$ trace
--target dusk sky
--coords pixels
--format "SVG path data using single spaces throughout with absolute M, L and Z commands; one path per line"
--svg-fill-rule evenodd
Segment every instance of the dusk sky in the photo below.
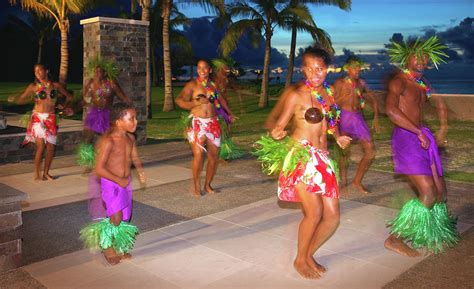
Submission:
M 405 36 L 414 35 L 422 35 L 426 29 L 433 28 L 440 32 L 459 24 L 465 17 L 474 17 L 474 0 L 420 0 L 416 1 L 410 0 L 353 0 L 351 11 L 347 12 L 335 7 L 320 5 L 310 5 L 313 16 L 318 26 L 329 33 L 333 41 L 333 45 L 338 55 L 344 47 L 359 53 L 373 53 L 383 48 L 383 44 L 388 42 L 393 33 L 399 32 Z M 288 53 L 291 36 L 289 32 L 283 31 L 276 31 L 272 39 L 272 46 L 278 49 Z M 181 10 L 187 17 L 199 17 L 207 15 L 204 11 L 198 8 L 187 7 Z M 310 44 L 312 40 L 308 34 L 299 33 L 297 46 L 302 47 Z

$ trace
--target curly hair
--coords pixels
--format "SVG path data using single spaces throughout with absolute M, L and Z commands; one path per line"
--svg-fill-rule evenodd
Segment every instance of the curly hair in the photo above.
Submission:
M 317 58 L 321 58 L 327 67 L 328 66 L 331 64 L 331 55 L 325 50 L 321 48 L 314 46 L 308 46 L 303 53 L 303 60 L 305 56 L 307 56 Z
M 123 118 L 128 110 L 135 110 L 135 108 L 133 105 L 121 102 L 120 102 L 113 104 L 110 114 L 110 122 L 111 126 L 114 126 L 116 121 Z

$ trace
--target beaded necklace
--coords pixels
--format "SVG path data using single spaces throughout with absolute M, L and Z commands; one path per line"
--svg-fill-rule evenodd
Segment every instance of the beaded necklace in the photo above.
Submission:
M 215 84 L 212 80 L 208 79 L 206 80 L 202 80 L 202 79 L 198 77 L 197 81 L 201 83 L 201 85 L 205 88 L 207 93 L 209 96 L 208 101 L 209 99 L 209 102 L 213 103 L 217 110 L 221 108 L 221 105 L 218 100 L 219 92 Z
M 425 91 L 428 100 L 429 99 L 431 98 L 431 90 L 429 86 L 425 84 L 423 80 L 420 78 L 422 77 L 418 78 L 409 70 L 404 68 L 403 73 L 408 76 L 409 79 L 415 82 Z
M 330 99 L 331 103 L 332 104 L 328 105 L 323 98 L 322 95 L 317 92 L 316 87 L 315 89 L 307 79 L 304 84 L 310 89 L 311 96 L 315 98 L 321 106 L 322 113 L 325 117 L 328 122 L 329 126 L 328 131 L 329 134 L 333 134 L 337 125 L 338 125 L 340 118 L 341 111 L 339 107 L 335 102 L 333 98 L 333 93 L 329 85 L 325 82 L 322 84 L 325 90 Z
M 364 109 L 365 105 L 365 99 L 361 92 L 359 88 L 356 87 L 356 83 L 349 77 L 346 77 L 346 81 L 348 81 L 351 85 L 352 89 L 353 89 L 356 95 L 359 99 L 359 104 L 361 109 Z

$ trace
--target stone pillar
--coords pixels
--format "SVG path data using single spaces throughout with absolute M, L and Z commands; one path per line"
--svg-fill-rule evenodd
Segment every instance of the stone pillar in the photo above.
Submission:
M 146 141 L 146 123 L 147 119 L 146 108 L 146 45 L 149 22 L 147 21 L 101 17 L 97 17 L 81 20 L 80 22 L 83 27 L 83 40 L 84 50 L 83 54 L 84 64 L 84 85 L 87 78 L 87 64 L 89 60 L 99 55 L 104 58 L 114 60 L 119 70 L 118 81 L 123 90 L 128 97 L 132 99 L 137 111 L 138 126 L 136 132 L 138 144 L 144 144 Z
M 0 191 L 2 192 L 0 195 L 0 272 L 6 271 L 20 267 L 22 258 L 21 240 L 22 236 L 20 228 L 22 224 L 21 205 L 21 201 L 25 201 L 28 196 L 24 193 L 16 190 L 4 184 L 0 184 Z

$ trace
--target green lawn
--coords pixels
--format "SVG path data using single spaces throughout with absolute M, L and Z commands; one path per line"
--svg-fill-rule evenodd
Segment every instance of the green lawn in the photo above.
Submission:
M 229 105 L 239 119 L 232 127 L 233 139 L 240 147 L 250 150 L 252 145 L 265 131 L 262 126 L 271 108 L 262 109 L 258 108 L 258 93 L 259 85 L 255 83 L 245 83 L 245 92 L 240 102 L 236 95 L 230 94 Z M 449 125 L 448 136 L 449 143 L 444 152 L 448 160 L 445 168 L 447 179 L 474 183 L 474 160 L 470 153 L 474 147 L 474 122 L 458 121 L 451 121 Z M 170 140 L 183 139 L 183 132 L 177 129 L 181 114 L 186 112 L 178 108 L 171 112 L 162 112 L 163 100 L 163 87 L 152 87 L 152 100 L 153 118 L 148 121 L 147 126 L 148 138 L 160 140 Z M 374 169 L 385 171 L 392 171 L 392 166 L 390 150 L 390 136 L 393 124 L 384 116 L 380 116 L 380 123 L 381 133 L 373 136 L 377 150 L 377 156 L 372 165 Z M 0 104 L 4 109 L 18 111 L 22 113 L 32 107 L 23 105 L 21 110 L 5 101 L 10 94 L 19 94 L 26 87 L 27 83 L 0 83 Z M 270 108 L 274 105 L 278 94 L 282 89 L 282 85 L 270 86 Z M 71 84 L 67 87 L 74 90 L 76 98 L 80 97 L 81 84 Z M 429 119 L 428 124 L 436 132 L 438 123 Z M 364 113 L 370 127 L 372 114 L 369 110 Z M 176 97 L 183 87 L 174 87 L 173 93 Z M 81 118 L 79 114 L 74 118 Z

